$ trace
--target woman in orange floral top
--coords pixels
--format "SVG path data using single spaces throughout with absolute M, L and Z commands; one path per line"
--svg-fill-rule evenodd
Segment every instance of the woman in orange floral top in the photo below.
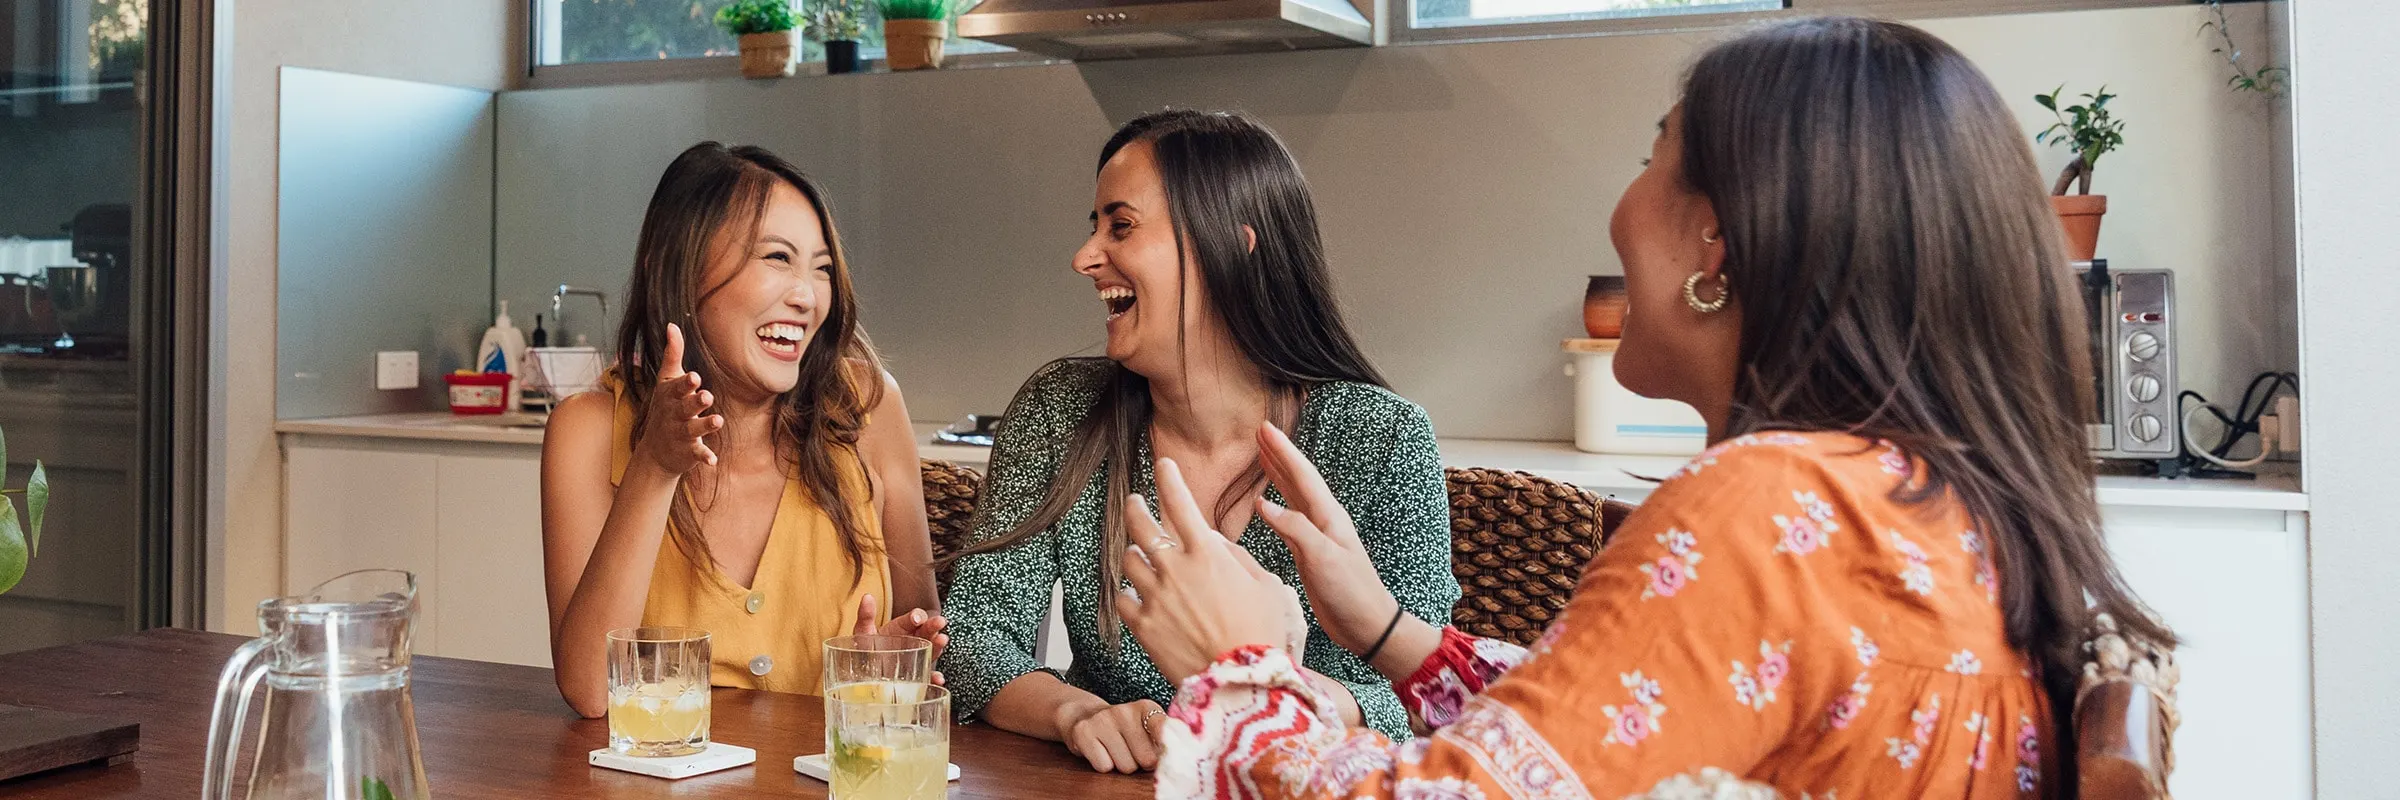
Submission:
M 1617 361 L 1618 379 L 1639 393 L 1689 402 L 1708 420 L 1713 447 L 1665 480 L 1589 568 L 1571 604 L 1531 651 L 1434 627 L 1398 611 L 1361 550 L 1351 520 L 1280 431 L 1260 431 L 1269 475 L 1292 508 L 1261 501 L 1257 510 L 1295 552 L 1311 606 L 1330 638 L 1391 678 L 1431 736 L 1402 745 L 1346 724 L 1294 666 L 1298 596 L 1211 529 L 1168 460 L 1157 465 L 1164 527 L 1136 502 L 1121 613 L 1164 674 L 1181 684 L 1163 735 L 1160 798 L 1609 798 L 1739 779 L 1808 798 L 2071 796 L 2066 720 L 2082 634 L 2093 612 L 2108 612 L 2154 642 L 2174 641 L 2123 585 L 2102 543 L 2081 422 L 2092 397 L 2073 281 L 2029 151 L 1991 85 L 1949 45 L 1904 24 L 1826 17 L 1764 27 L 1712 49 L 1693 68 L 1647 162 L 1610 221 L 1632 303 Z

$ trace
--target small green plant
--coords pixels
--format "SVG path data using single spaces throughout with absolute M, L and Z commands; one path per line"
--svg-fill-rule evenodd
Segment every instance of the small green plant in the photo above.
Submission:
M 798 26 L 798 21 L 792 10 L 790 0 L 736 0 L 718 11 L 715 18 L 718 25 L 734 35 L 743 35 L 789 31 Z
M 0 593 L 6 593 L 20 582 L 32 557 L 37 554 L 50 490 L 44 466 L 37 460 L 27 486 L 16 490 L 0 488 Z M 6 486 L 6 444 L 4 434 L 0 434 L 0 487 Z M 22 526 L 17 516 L 15 501 L 6 495 L 25 494 L 27 514 Z
M 361 790 L 362 800 L 396 800 L 396 797 L 386 782 L 377 778 L 367 777 L 361 779 Z
M 2207 0 L 2213 19 L 2203 22 L 2199 30 L 2201 34 L 2217 33 L 2219 41 L 2211 47 L 2212 52 L 2225 59 L 2232 72 L 2227 85 L 2236 91 L 2254 91 L 2270 97 L 2280 97 L 2284 91 L 2288 69 L 2270 64 L 2261 65 L 2254 70 L 2243 65 L 2244 54 L 2232 37 L 2222 0 Z
M 948 20 L 953 14 L 956 4 L 955 0 L 881 0 L 880 5 L 881 17 L 886 20 Z
M 2053 112 L 2058 122 L 2036 135 L 2036 142 L 2068 147 L 2077 155 L 2062 171 L 2053 189 L 2053 195 L 2066 195 L 2072 183 L 2078 194 L 2089 194 L 2092 174 L 2100 157 L 2123 146 L 2124 121 L 2112 119 L 2106 104 L 2117 96 L 2109 93 L 2104 85 L 2094 92 L 2081 95 L 2084 102 L 2062 108 L 2057 104 L 2062 100 L 2064 85 L 2050 93 L 2035 96 L 2036 103 Z
M 860 0 L 810 0 L 813 9 L 808 14 L 806 34 L 818 42 L 843 41 L 859 41 L 864 37 L 863 8 Z

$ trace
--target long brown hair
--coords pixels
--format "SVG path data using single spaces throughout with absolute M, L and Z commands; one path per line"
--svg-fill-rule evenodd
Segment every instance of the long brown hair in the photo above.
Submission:
M 822 322 L 806 344 L 797 385 L 774 400 L 771 444 L 781 465 L 802 484 L 837 529 L 855 581 L 869 558 L 883 553 L 871 544 L 850 501 L 856 492 L 873 492 L 856 447 L 867 412 L 880 402 L 883 389 L 881 363 L 861 328 L 848 263 L 823 192 L 793 165 L 763 148 L 703 142 L 684 151 L 667 168 L 654 191 L 640 231 L 635 267 L 626 293 L 628 308 L 619 327 L 616 372 L 635 417 L 631 438 L 638 442 L 644 433 L 646 404 L 656 383 L 664 353 L 666 323 L 680 326 L 685 343 L 683 368 L 714 384 L 733 373 L 722 365 L 697 318 L 700 304 L 723 285 L 704 285 L 708 266 L 749 248 L 777 183 L 797 189 L 813 206 L 832 258 L 832 290 Z M 669 512 L 671 539 L 693 564 L 713 563 L 696 515 L 695 491 L 688 482 L 677 493 Z M 856 466 L 860 485 L 846 485 L 843 459 Z M 716 492 L 708 491 L 704 502 L 714 504 Z
M 1123 125 L 1104 147 L 1098 163 L 1102 168 L 1123 148 L 1139 142 L 1151 145 L 1168 200 L 1170 224 L 1178 239 L 1178 276 L 1183 275 L 1185 248 L 1193 254 L 1213 312 L 1224 320 L 1236 345 L 1267 382 L 1271 395 L 1269 417 L 1291 430 L 1308 388 L 1335 380 L 1385 386 L 1347 329 L 1335 301 L 1309 189 L 1295 159 L 1270 129 L 1241 113 L 1171 109 L 1143 115 Z M 1099 634 L 1105 648 L 1116 648 L 1122 626 L 1111 599 L 1119 581 L 1119 555 L 1127 545 L 1122 509 L 1153 412 L 1148 379 L 1120 365 L 1113 365 L 1093 408 L 1073 433 L 1060 469 L 1035 512 L 1006 533 L 976 542 L 952 558 L 1011 548 L 1052 527 L 1076 504 L 1093 476 L 1107 466 L 1102 544 L 1099 561 Z M 1212 520 L 1231 512 L 1265 481 L 1263 470 L 1255 461 L 1220 497 Z M 1190 292 L 1180 278 L 1175 319 L 1181 320 Z M 1255 248 L 1244 235 L 1244 225 L 1257 232 Z
M 1727 436 L 1772 429 L 1844 431 L 1895 442 L 1926 465 L 1927 480 L 1895 487 L 1894 499 L 1920 505 L 1948 495 L 1960 502 L 1990 543 L 2009 642 L 2039 665 L 2061 741 L 2067 741 L 2080 647 L 2094 611 L 2112 614 L 2128 631 L 2170 646 L 2175 637 L 2133 596 L 2104 545 L 2084 424 L 2090 404 L 2090 358 L 2074 278 L 2032 154 L 2013 116 L 1986 78 L 1954 48 L 1917 28 L 1889 22 L 1831 16 L 1772 24 L 1717 46 L 1699 59 L 1685 82 L 1682 105 L 1684 178 L 1711 202 L 1721 226 L 1727 277 L 1742 314 L 1739 366 Z M 2054 776 L 2071 775 L 2072 759 L 2045 759 Z

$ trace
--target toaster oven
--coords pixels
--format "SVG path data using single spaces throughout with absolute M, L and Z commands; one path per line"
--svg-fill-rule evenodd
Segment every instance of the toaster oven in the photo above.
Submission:
M 2099 459 L 2171 461 L 2181 456 L 2179 415 L 2174 410 L 2179 392 L 2173 275 L 2166 269 L 2111 270 L 2104 259 L 2076 262 L 2090 338 L 2094 401 L 2087 432 L 2091 454 Z

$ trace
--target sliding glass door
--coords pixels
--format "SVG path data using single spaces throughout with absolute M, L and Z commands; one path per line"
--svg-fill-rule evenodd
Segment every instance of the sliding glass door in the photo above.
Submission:
M 173 124 L 156 115 L 182 97 L 151 63 L 160 50 L 151 0 L 13 0 L 0 10 L 0 144 L 0 432 L 6 435 L 6 487 L 21 488 L 38 459 L 52 486 L 45 523 L 22 582 L 0 598 L 0 652 L 73 642 L 173 622 L 174 592 L 192 590 L 195 575 L 179 559 L 170 509 L 176 432 L 169 423 L 177 391 L 167 369 L 177 343 L 171 249 L 157 246 L 176 210 L 156 193 L 181 183 L 158 169 L 173 166 Z

